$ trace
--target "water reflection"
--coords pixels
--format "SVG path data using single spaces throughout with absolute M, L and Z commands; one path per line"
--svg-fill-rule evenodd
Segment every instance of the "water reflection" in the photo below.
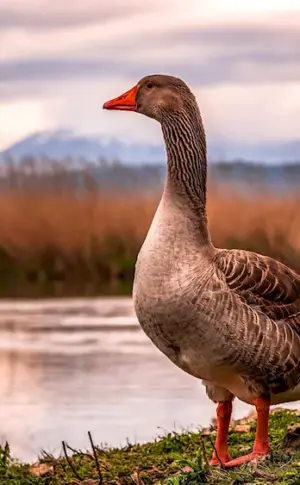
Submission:
M 112 445 L 125 444 L 127 438 L 131 441 L 143 441 L 151 439 L 164 431 L 208 424 L 214 412 L 214 405 L 207 399 L 200 383 L 174 366 L 150 343 L 137 324 L 130 299 L 99 299 L 95 300 L 69 300 L 53 302 L 4 302 L 0 304 L 0 378 L 1 382 L 0 429 L 1 442 L 9 441 L 14 455 L 22 459 L 33 460 L 42 449 L 55 454 L 60 452 L 62 439 L 77 448 L 88 448 L 87 430 L 91 431 L 96 442 Z M 249 407 L 237 402 L 236 416 L 243 416 Z

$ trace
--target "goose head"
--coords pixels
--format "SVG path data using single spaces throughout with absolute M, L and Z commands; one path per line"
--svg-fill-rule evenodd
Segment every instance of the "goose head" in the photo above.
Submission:
M 188 86 L 180 79 L 176 77 L 164 75 L 150 75 L 141 79 L 138 84 L 123 94 L 104 103 L 103 108 L 110 110 L 116 110 L 133 111 L 147 116 L 161 122 L 167 117 L 179 115 L 189 109 L 191 103 L 195 103 L 195 99 Z

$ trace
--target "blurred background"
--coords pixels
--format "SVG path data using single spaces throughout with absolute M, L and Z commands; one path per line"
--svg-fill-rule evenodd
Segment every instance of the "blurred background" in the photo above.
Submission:
M 196 94 L 207 130 L 209 170 L 208 215 L 213 240 L 216 246 L 248 249 L 275 257 L 300 272 L 300 31 L 300 0 L 185 0 L 126 0 L 61 2 L 57 0 L 0 0 L 0 383 L 0 442 L 9 441 L 14 455 L 31 461 L 42 449 L 58 454 L 63 439 L 75 448 L 88 447 L 87 430 L 91 431 L 96 442 L 112 445 L 148 440 L 168 431 L 207 425 L 214 412 L 214 405 L 207 400 L 201 384 L 175 367 L 151 345 L 138 326 L 130 297 L 136 257 L 150 224 L 162 190 L 165 168 L 165 154 L 159 125 L 152 120 L 134 114 L 102 111 L 103 102 L 129 89 L 144 75 L 156 73 L 172 74 L 183 78 Z M 235 417 L 243 416 L 249 407 L 236 402 Z

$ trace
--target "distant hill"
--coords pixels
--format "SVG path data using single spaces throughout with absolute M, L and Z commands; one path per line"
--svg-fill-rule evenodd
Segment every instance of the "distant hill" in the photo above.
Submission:
M 83 158 L 89 161 L 95 161 L 102 158 L 112 161 L 116 160 L 123 163 L 138 164 L 144 163 L 155 164 L 163 163 L 165 159 L 165 151 L 162 145 L 153 145 L 145 143 L 136 143 L 128 144 L 113 137 L 79 135 L 67 130 L 54 130 L 35 133 L 19 141 L 0 153 L 1 160 L 9 157 L 18 160 L 28 156 L 41 157 L 45 156 L 57 160 L 67 158 L 78 159 Z M 244 160 L 255 162 L 262 162 L 275 163 L 300 161 L 300 139 L 286 142 L 276 142 L 245 144 L 222 141 L 208 141 L 208 153 L 210 161 L 221 161 Z
M 83 158 L 90 161 L 95 161 L 101 158 L 135 164 L 140 162 L 157 163 L 163 162 L 165 158 L 164 150 L 163 146 L 156 146 L 144 144 L 127 144 L 115 138 L 77 135 L 71 131 L 65 130 L 57 130 L 36 133 L 21 140 L 0 153 L 0 157 L 11 157 L 17 160 L 28 156 L 37 157 L 46 156 L 56 160 L 69 157 L 75 159 Z

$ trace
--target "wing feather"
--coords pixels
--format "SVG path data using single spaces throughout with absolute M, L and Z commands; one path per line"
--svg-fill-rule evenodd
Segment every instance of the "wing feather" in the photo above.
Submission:
M 221 272 L 230 291 L 236 295 L 249 307 L 268 319 L 261 318 L 261 321 L 272 322 L 272 325 L 266 325 L 265 331 L 268 335 L 269 346 L 273 347 L 278 365 L 277 369 L 282 368 L 282 375 L 279 371 L 268 384 L 274 393 L 281 392 L 296 385 L 300 382 L 300 275 L 283 264 L 268 257 L 247 251 L 231 250 L 219 250 L 216 257 L 216 266 Z
M 251 306 L 255 307 L 274 321 L 286 320 L 287 319 L 297 324 L 295 330 L 300 332 L 300 276 L 291 269 L 281 263 L 276 261 L 271 258 L 246 251 L 230 250 L 219 251 L 217 265 L 224 275 L 227 284 L 230 289 L 236 293 Z

